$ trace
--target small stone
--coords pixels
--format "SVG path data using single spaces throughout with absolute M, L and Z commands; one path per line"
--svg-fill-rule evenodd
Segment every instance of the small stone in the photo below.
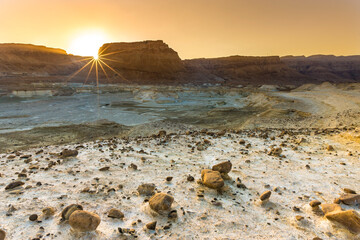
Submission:
M 275 156 L 280 156 L 281 152 L 282 154 L 282 149 L 279 147 L 275 148 L 272 148 L 270 151 L 268 155 Z
M 326 151 L 334 151 L 334 147 L 331 145 L 327 145 L 326 149 L 328 150 Z
M 239 142 L 239 144 L 244 145 L 245 144 L 245 140 L 244 139 L 240 139 Z
M 299 208 L 295 206 L 292 208 L 294 212 L 295 210 L 296 212 L 300 211 L 300 208 Z
M 13 189 L 20 186 L 24 185 L 24 182 L 20 181 L 16 181 L 14 182 L 13 182 L 9 184 L 5 187 L 5 190 L 8 190 Z
M 29 220 L 32 221 L 36 221 L 38 219 L 38 215 L 37 214 L 33 214 L 29 216 Z
M 76 204 L 72 204 L 68 206 L 62 211 L 61 216 L 62 216 L 62 220 L 69 220 L 69 218 L 74 211 L 79 210 L 83 210 L 83 207 L 80 205 Z
M 300 215 L 296 215 L 295 217 L 297 221 L 300 221 L 304 219 L 304 217 Z
M 76 157 L 78 155 L 78 151 L 77 150 L 73 150 L 65 149 L 60 153 L 61 156 L 65 158 L 70 157 Z
M 327 213 L 325 216 L 327 219 L 338 223 L 350 231 L 356 234 L 360 233 L 360 215 L 354 210 L 348 210 L 346 211 L 340 211 Z
M 347 205 L 356 205 L 360 203 L 360 194 L 351 194 L 347 193 L 349 194 L 344 194 L 339 197 L 340 201 Z
M 168 214 L 168 218 L 172 219 L 176 219 L 178 217 L 177 210 L 173 210 Z
M 76 210 L 70 215 L 69 222 L 70 226 L 75 230 L 82 232 L 84 232 L 95 231 L 97 227 L 100 223 L 101 221 L 100 217 L 96 214 L 91 212 L 80 210 Z
M 166 132 L 165 130 L 161 130 L 159 131 L 157 136 L 160 137 L 165 137 L 167 133 Z
M 130 170 L 131 169 L 136 170 L 138 169 L 137 165 L 136 165 L 132 163 L 129 165 Z
M 213 189 L 219 189 L 223 187 L 224 185 L 224 181 L 222 177 L 221 176 L 220 172 L 216 171 L 213 171 L 209 169 L 204 169 L 203 171 L 202 169 L 201 175 L 202 183 L 206 186 Z
M 187 181 L 193 182 L 195 180 L 193 176 L 190 175 L 187 177 Z
M 56 211 L 55 208 L 51 207 L 47 207 L 43 209 L 42 210 L 43 215 L 47 218 L 52 216 L 54 215 Z
M 173 177 L 167 177 L 166 180 L 168 182 L 172 181 Z
M 98 170 L 100 171 L 107 171 L 111 168 L 107 166 L 105 167 L 103 167 Z
M 165 211 L 170 209 L 174 199 L 173 197 L 167 194 L 163 193 L 157 193 L 152 197 L 150 198 L 149 203 L 151 209 L 157 212 Z
M 266 191 L 260 195 L 260 199 L 261 201 L 265 201 L 269 199 L 271 195 L 271 191 L 269 190 L 267 191 Z
M 232 163 L 230 161 L 227 161 L 220 163 L 213 166 L 212 169 L 213 171 L 217 171 L 221 173 L 229 173 L 231 171 L 232 167 Z
M 317 200 L 314 200 L 310 202 L 309 205 L 313 208 L 318 207 L 321 203 L 321 202 Z
M 353 190 L 348 188 L 344 188 L 343 190 L 345 193 L 352 194 L 356 194 L 356 191 Z
M 156 229 L 157 221 L 154 221 L 146 224 L 147 229 L 151 230 L 155 230 Z
M 138 186 L 137 190 L 140 195 L 145 195 L 149 196 L 154 194 L 155 186 L 155 184 L 151 183 L 144 183 L 146 184 L 142 184 Z
M 120 210 L 114 208 L 110 209 L 110 210 L 108 214 L 108 217 L 113 218 L 119 219 L 123 219 L 124 217 L 124 215 Z
M 329 204 L 321 204 L 321 208 L 324 214 L 326 214 L 332 212 L 341 211 L 342 209 L 340 205 L 339 204 L 331 203 Z

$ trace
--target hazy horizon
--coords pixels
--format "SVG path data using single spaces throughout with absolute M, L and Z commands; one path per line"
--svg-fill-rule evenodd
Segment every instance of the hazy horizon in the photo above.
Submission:
M 97 43 L 116 42 L 131 42 L 147 40 L 162 40 L 177 52 L 182 59 L 209 57 L 218 57 L 234 55 L 257 56 L 315 55 L 320 54 L 329 55 L 360 55 L 360 17 L 358 13 L 360 9 L 360 2 L 355 0 L 286 1 L 282 0 L 268 1 L 264 0 L 248 1 L 227 0 L 222 2 L 201 0 L 195 1 L 181 1 L 175 0 L 171 2 L 165 0 L 145 1 L 122 1 L 106 0 L 101 2 L 93 0 L 68 1 L 22 0 L 13 1 L 7 0 L 0 0 L 0 20 L 2 24 L 0 35 L 0 43 L 20 43 L 40 45 L 56 48 L 60 48 L 72 54 L 79 54 L 76 49 L 87 37 L 96 38 Z M 73 40 L 81 38 L 82 42 L 76 45 Z

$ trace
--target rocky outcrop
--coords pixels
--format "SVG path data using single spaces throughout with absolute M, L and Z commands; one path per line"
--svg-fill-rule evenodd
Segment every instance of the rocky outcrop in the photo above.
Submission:
M 175 79 L 178 73 L 184 70 L 183 63 L 177 53 L 161 40 L 157 41 L 148 41 L 127 43 L 123 42 L 119 43 L 112 43 L 104 44 L 99 50 L 99 56 L 102 62 L 106 63 L 104 67 L 105 69 L 111 77 L 117 77 L 124 81 L 133 82 L 140 82 L 144 83 L 151 82 L 168 82 Z M 112 72 L 111 68 L 116 70 Z
M 323 82 L 326 81 L 338 83 L 343 82 L 360 82 L 360 56 L 345 56 L 323 55 L 314 55 L 309 57 L 301 56 L 286 56 L 281 58 L 281 61 L 285 63 L 289 67 L 295 70 L 301 74 L 311 78 L 314 81 L 319 81 Z

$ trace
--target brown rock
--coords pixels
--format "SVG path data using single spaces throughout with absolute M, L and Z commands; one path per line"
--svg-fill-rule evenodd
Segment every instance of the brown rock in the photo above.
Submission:
M 269 190 L 267 191 L 266 191 L 260 195 L 260 200 L 263 201 L 268 200 L 269 199 L 271 195 L 271 191 Z
M 77 150 L 73 150 L 65 149 L 60 153 L 61 156 L 65 158 L 68 157 L 74 157 L 78 155 L 78 151 Z
M 9 184 L 5 187 L 5 190 L 9 190 L 20 186 L 24 185 L 24 182 L 20 181 L 17 181 L 13 182 Z
M 167 194 L 163 193 L 157 193 L 152 197 L 150 198 L 149 203 L 151 209 L 157 212 L 166 211 L 170 209 L 174 199 L 173 197 Z
M 221 176 L 220 172 L 216 171 L 213 171 L 209 169 L 204 169 L 203 171 L 202 169 L 201 175 L 202 183 L 206 186 L 213 189 L 219 189 L 223 187 L 224 185 L 224 181 Z
M 356 233 L 360 233 L 360 215 L 354 210 L 346 210 L 348 211 L 343 211 L 331 212 L 325 215 L 325 217 L 329 220 L 336 222 L 340 224 L 347 229 L 352 232 L 358 234 Z
M 146 225 L 147 229 L 151 230 L 155 230 L 156 229 L 157 221 L 153 221 L 155 222 L 151 222 L 147 224 Z
M 304 219 L 304 217 L 300 215 L 296 215 L 295 217 L 297 221 L 300 221 Z
M 29 216 L 29 220 L 32 221 L 36 221 L 38 219 L 38 215 L 37 214 L 33 214 Z
M 275 156 L 280 156 L 281 152 L 282 154 L 282 149 L 279 147 L 275 148 L 272 148 L 270 151 L 268 155 Z
M 42 210 L 43 215 L 47 218 L 52 216 L 54 215 L 56 211 L 55 208 L 51 207 L 47 207 L 43 209 Z
M 142 184 L 138 186 L 137 190 L 140 195 L 153 195 L 154 193 L 155 188 L 155 184 L 151 183 L 144 183 L 146 184 Z
M 346 193 L 352 194 L 356 194 L 356 191 L 353 190 L 348 188 L 344 188 L 343 191 Z
M 321 203 L 321 202 L 317 200 L 314 200 L 310 202 L 309 205 L 313 208 L 317 207 L 322 204 Z
M 331 203 L 329 204 L 321 204 L 321 207 L 324 214 L 330 213 L 331 212 L 340 211 L 342 210 L 340 205 L 339 204 Z
M 111 168 L 107 166 L 105 167 L 103 167 L 98 170 L 100 171 L 107 171 Z
M 340 199 L 340 201 L 347 205 L 356 205 L 360 203 L 360 194 L 344 194 L 342 195 L 341 195 L 339 199 Z
M 327 145 L 326 149 L 328 150 L 326 151 L 334 151 L 334 147 L 331 145 Z
M 113 218 L 119 219 L 123 219 L 124 217 L 124 215 L 120 210 L 113 208 L 109 211 L 108 216 L 108 217 Z
M 0 240 L 5 240 L 6 234 L 6 232 L 4 230 L 0 229 Z
M 213 166 L 212 169 L 213 171 L 217 171 L 221 173 L 228 173 L 230 172 L 232 167 L 232 163 L 230 161 L 227 161 L 220 163 Z
M 84 232 L 95 231 L 97 227 L 100 223 L 101 221 L 100 217 L 96 214 L 91 212 L 80 210 L 76 210 L 70 215 L 69 222 L 70 226 L 75 230 L 82 232 Z
M 79 210 L 83 210 L 83 207 L 80 205 L 76 204 L 72 204 L 68 206 L 62 211 L 61 216 L 62 216 L 62 220 L 69 220 L 69 218 L 74 211 Z

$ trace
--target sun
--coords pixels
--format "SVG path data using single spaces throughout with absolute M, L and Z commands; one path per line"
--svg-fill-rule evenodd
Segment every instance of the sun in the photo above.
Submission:
M 96 61 L 98 58 L 98 51 L 101 46 L 106 42 L 106 36 L 102 33 L 97 32 L 93 33 L 86 33 L 82 34 L 77 37 L 72 41 L 68 50 L 69 53 L 76 55 L 93 57 Z

